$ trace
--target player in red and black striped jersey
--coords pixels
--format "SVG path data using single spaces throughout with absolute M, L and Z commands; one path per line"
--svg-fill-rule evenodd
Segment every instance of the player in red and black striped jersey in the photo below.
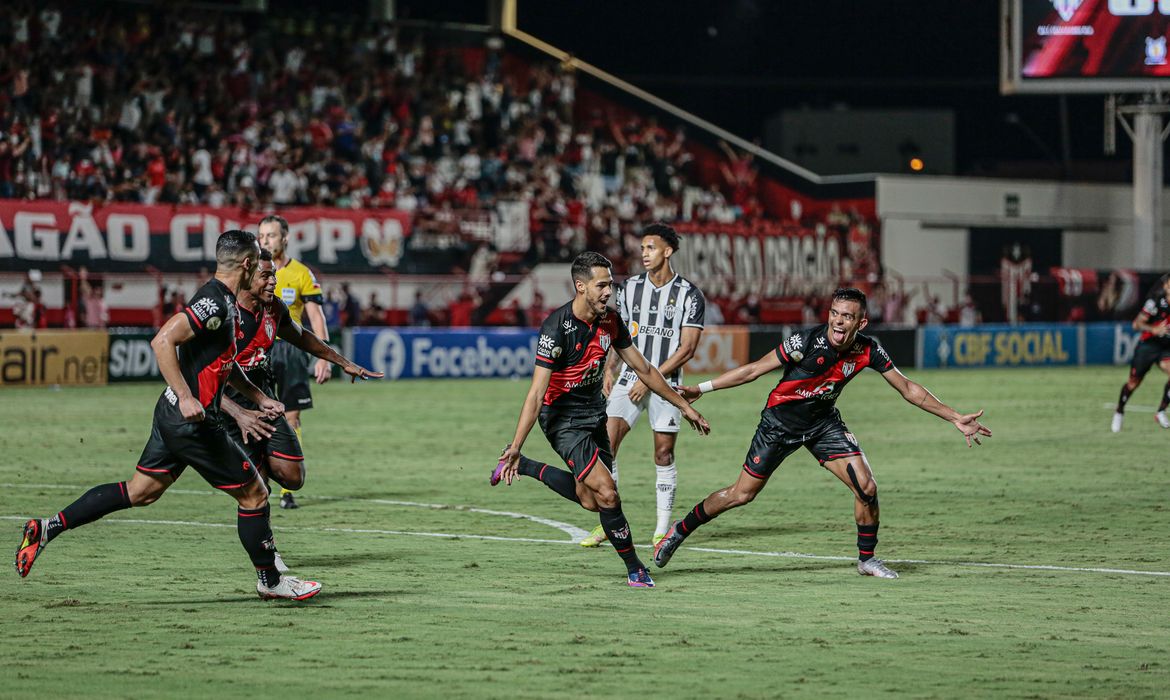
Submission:
M 344 372 L 356 379 L 381 378 L 383 374 L 365 369 L 350 361 L 293 320 L 286 305 L 275 299 L 276 277 L 273 259 L 267 251 L 261 250 L 258 270 L 251 285 L 240 290 L 237 302 L 241 332 L 240 349 L 235 360 L 248 379 L 270 398 L 277 398 L 274 374 L 271 365 L 271 352 L 277 338 L 287 341 L 293 346 L 341 367 Z M 221 402 L 221 408 L 235 421 L 228 421 L 228 430 L 234 440 L 241 445 L 265 478 L 270 477 L 284 489 L 295 491 L 303 485 L 305 476 L 305 463 L 299 439 L 283 414 L 274 417 L 266 416 L 258 405 L 229 386 Z
M 1164 372 L 1170 375 L 1170 273 L 1163 276 L 1150 292 L 1132 325 L 1135 330 L 1141 331 L 1139 342 L 1135 348 L 1128 379 L 1121 390 L 1116 410 L 1110 428 L 1115 434 L 1121 430 L 1126 405 L 1131 395 L 1142 382 L 1145 376 L 1155 364 Z M 1170 404 L 1170 380 L 1163 389 L 1155 419 L 1162 428 L 1170 428 L 1170 419 L 1165 412 Z
M 607 306 L 613 288 L 612 263 L 599 253 L 587 252 L 577 256 L 571 268 L 576 293 L 573 300 L 552 313 L 542 324 L 532 383 L 523 406 L 514 437 L 503 452 L 489 482 L 494 486 L 504 479 L 509 486 L 519 473 L 540 480 L 561 496 L 600 514 L 600 521 L 610 542 L 626 564 L 629 586 L 652 587 L 654 583 L 636 553 L 628 522 L 622 512 L 620 498 L 609 471 L 613 460 L 606 428 L 606 402 L 602 389 L 607 354 L 612 347 L 650 390 L 678 407 L 685 419 L 703 435 L 710 431 L 706 420 L 669 386 L 664 377 L 634 348 L 626 325 Z M 572 471 L 567 471 L 524 457 L 520 451 L 537 419 L 548 441 Z
M 257 591 L 262 598 L 308 599 L 321 591 L 319 583 L 281 576 L 275 567 L 273 537 L 270 526 L 266 490 L 253 464 L 227 434 L 219 404 L 225 382 L 230 382 L 268 415 L 283 414 L 284 406 L 266 396 L 243 376 L 235 362 L 239 332 L 235 294 L 252 280 L 260 253 L 254 234 L 237 230 L 221 234 L 216 247 L 217 268 L 214 278 L 197 291 L 184 308 L 165 323 L 151 343 L 160 371 L 168 385 L 156 405 L 151 433 L 132 480 L 96 486 L 53 517 L 27 521 L 16 557 L 16 570 L 24 578 L 47 543 L 66 530 L 92 522 L 112 512 L 135 506 L 145 506 L 155 502 L 189 465 L 213 486 L 238 500 L 238 535 L 258 574 Z
M 964 435 L 969 446 L 992 433 L 977 420 L 984 413 L 960 414 L 898 371 L 878 341 L 858 333 L 866 326 L 866 297 L 860 290 L 849 288 L 835 291 L 827 324 L 792 334 L 775 350 L 755 362 L 726 372 L 711 382 L 681 388 L 682 395 L 694 402 L 704 393 L 748 383 L 776 369 L 784 369 L 780 381 L 770 395 L 736 483 L 714 492 L 692 509 L 684 519 L 675 522 L 667 536 L 655 547 L 655 565 L 665 566 L 683 540 L 697 528 L 726 510 L 750 503 L 765 486 L 770 476 L 785 458 L 803 446 L 825 467 L 853 491 L 860 574 L 896 579 L 898 575 L 874 557 L 879 521 L 877 486 L 870 466 L 853 433 L 849 432 L 834 404 L 847 383 L 867 366 L 876 370 L 909 402 L 954 424 Z

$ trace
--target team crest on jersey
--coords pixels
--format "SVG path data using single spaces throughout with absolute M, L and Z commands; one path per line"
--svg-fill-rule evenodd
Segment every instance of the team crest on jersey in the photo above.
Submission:
M 266 337 L 275 337 L 274 328 L 274 324 L 271 318 L 266 318 L 264 324 L 264 329 Z
M 294 304 L 296 300 L 296 290 L 292 288 L 284 288 L 280 289 L 282 302 L 287 306 L 290 306 Z
M 604 332 L 598 334 L 599 343 L 603 350 L 607 352 L 610 347 L 611 343 L 611 338 L 609 334 Z
M 667 320 L 673 320 L 676 313 L 676 306 L 672 303 L 670 303 L 664 307 L 665 316 Z
M 856 367 L 856 363 L 852 362 L 847 362 L 842 365 L 842 370 L 844 377 L 848 377 L 854 372 Z

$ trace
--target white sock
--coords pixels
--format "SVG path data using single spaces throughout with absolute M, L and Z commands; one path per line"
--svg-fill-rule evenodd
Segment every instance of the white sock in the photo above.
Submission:
M 671 525 L 672 511 L 677 485 L 677 466 L 673 463 L 666 466 L 656 466 L 656 502 L 657 522 L 654 534 L 666 533 Z
M 618 470 L 618 463 L 615 457 L 612 465 L 610 469 L 612 479 L 616 488 L 618 484 L 618 479 L 619 475 Z

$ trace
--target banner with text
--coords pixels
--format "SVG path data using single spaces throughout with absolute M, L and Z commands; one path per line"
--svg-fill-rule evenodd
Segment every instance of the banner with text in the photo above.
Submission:
M 110 383 L 137 381 L 162 381 L 155 354 L 150 344 L 155 334 L 152 329 L 130 328 L 109 328 L 108 373 Z
M 104 272 L 141 272 L 146 264 L 165 272 L 191 272 L 214 267 L 216 239 L 224 230 L 243 228 L 254 231 L 264 213 L 234 207 L 156 206 L 125 204 L 95 205 L 79 202 L 0 200 L 0 272 L 85 265 Z M 413 251 L 410 245 L 411 214 L 395 210 L 352 210 L 312 207 L 282 209 L 280 213 L 290 224 L 289 255 L 323 272 L 368 272 L 385 266 L 403 272 L 448 272 L 428 269 L 433 251 Z
M 694 355 L 686 364 L 686 372 L 698 374 L 719 374 L 747 363 L 749 359 L 749 329 L 745 326 L 717 326 L 705 330 L 702 334 Z
M 538 332 L 526 329 L 415 329 L 357 328 L 352 331 L 352 358 L 357 364 L 385 374 L 387 379 L 421 378 L 520 377 L 532 375 Z
M 1127 364 L 1131 359 L 1140 334 L 1125 323 L 1092 323 L 1073 325 L 1039 324 L 1007 325 L 987 325 L 975 327 L 929 326 L 918 329 L 918 366 L 930 368 L 949 367 L 997 367 L 1100 364 Z
M 0 331 L 0 386 L 57 385 L 81 385 L 100 386 L 107 384 L 107 361 L 108 339 L 106 331 L 52 330 L 33 331 Z

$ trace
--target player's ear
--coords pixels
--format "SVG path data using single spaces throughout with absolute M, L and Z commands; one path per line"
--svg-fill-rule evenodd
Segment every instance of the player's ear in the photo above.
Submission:
M 858 326 L 858 332 L 862 331 L 868 324 L 868 317 L 863 317 L 860 322 Z

